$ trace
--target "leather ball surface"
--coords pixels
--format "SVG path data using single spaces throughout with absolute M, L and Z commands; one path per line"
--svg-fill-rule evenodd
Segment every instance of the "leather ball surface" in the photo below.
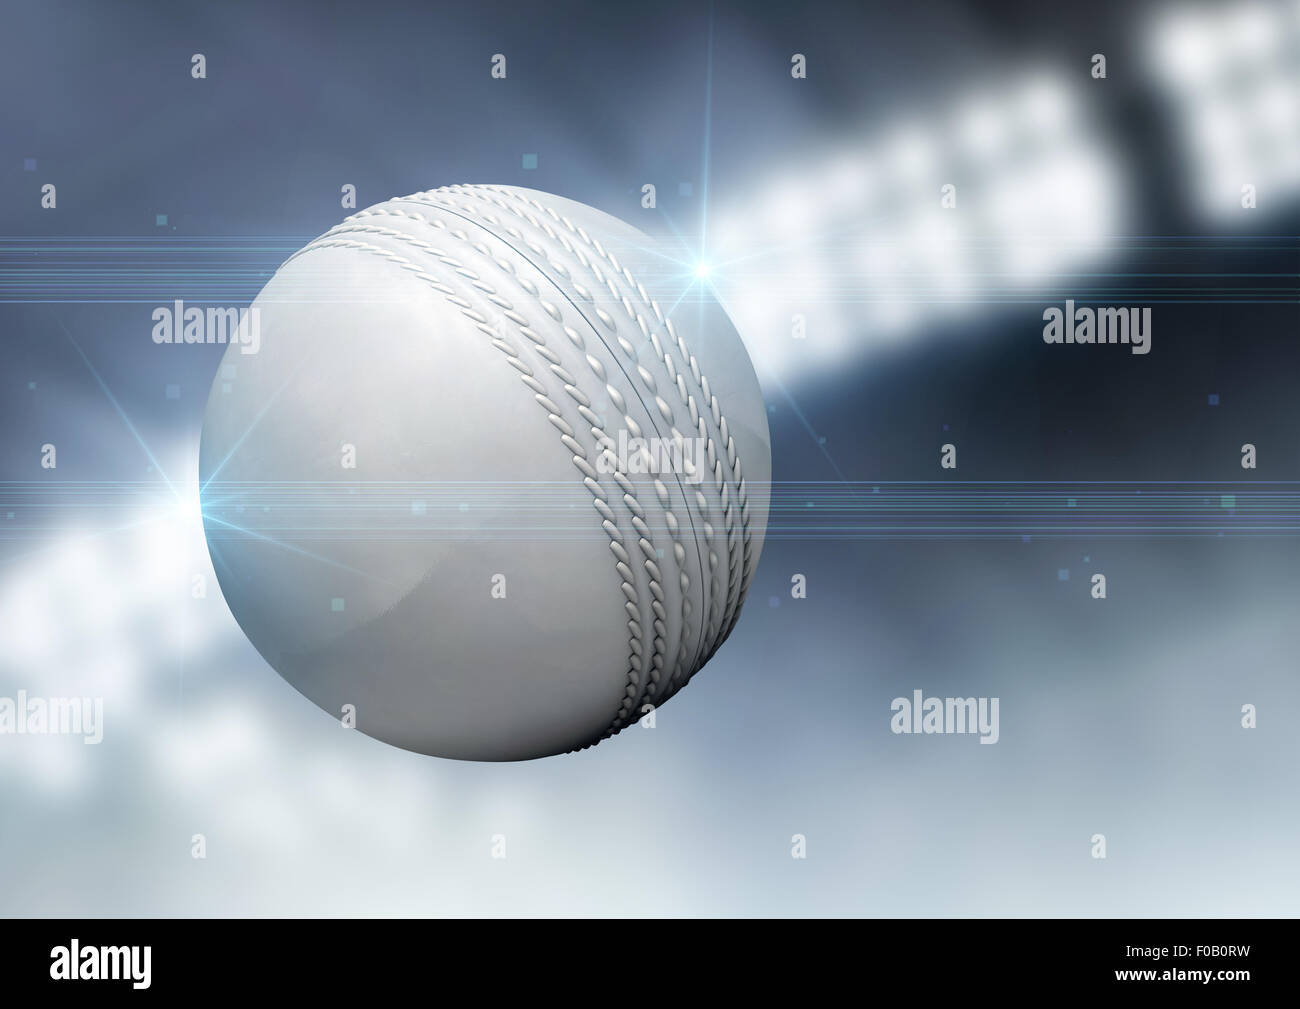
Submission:
M 210 392 L 200 446 L 201 501 L 210 552 L 225 600 L 254 647 L 287 681 L 327 712 L 380 740 L 421 753 L 474 760 L 519 760 L 584 748 L 632 725 L 683 687 L 732 633 L 758 563 L 767 519 L 771 463 L 766 412 L 751 362 L 732 323 L 703 284 L 644 234 L 590 207 L 528 189 L 458 185 L 395 199 L 357 213 L 289 258 L 254 301 L 258 351 L 231 342 Z

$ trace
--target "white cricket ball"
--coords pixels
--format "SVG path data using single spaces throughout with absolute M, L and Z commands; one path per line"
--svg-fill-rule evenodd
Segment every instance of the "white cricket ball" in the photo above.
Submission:
M 200 448 L 201 497 L 208 545 L 225 599 L 253 645 L 287 681 L 326 711 L 375 738 L 421 753 L 475 760 L 521 760 L 587 747 L 635 723 L 686 684 L 731 633 L 758 563 L 767 520 L 771 461 L 766 412 L 752 366 L 736 330 L 703 283 L 637 230 L 590 207 L 536 191 L 504 186 L 454 186 L 388 201 L 355 214 L 289 258 L 254 301 L 260 346 L 230 344 L 209 395 Z

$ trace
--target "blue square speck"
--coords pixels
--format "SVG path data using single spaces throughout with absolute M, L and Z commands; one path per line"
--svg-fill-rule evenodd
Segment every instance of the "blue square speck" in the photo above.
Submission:
M 1063 582 L 1069 580 L 1069 569 L 1058 569 L 1058 580 Z
M 522 155 L 522 166 L 523 170 L 535 170 L 538 166 L 538 155 L 535 153 L 526 153 Z
M 336 597 L 331 599 L 331 610 L 334 612 L 343 612 L 345 607 L 344 600 L 345 599 Z

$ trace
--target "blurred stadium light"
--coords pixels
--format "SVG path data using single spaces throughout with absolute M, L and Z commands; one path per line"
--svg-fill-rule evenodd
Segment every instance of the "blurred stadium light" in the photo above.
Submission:
M 1259 212 L 1276 211 L 1300 196 L 1300 0 L 1236 2 L 1213 5 L 1168 7 L 1148 24 L 1146 42 L 1155 81 L 1173 106 L 1182 149 L 1180 161 L 1188 166 L 1196 207 L 1202 215 L 1220 222 L 1242 212 L 1243 185 L 1256 186 Z
M 839 365 L 882 343 L 925 326 L 979 312 L 983 306 L 1030 297 L 1061 271 L 1077 268 L 1107 254 L 1107 237 L 1124 228 L 1124 184 L 1108 141 L 1086 114 L 1077 86 L 1058 74 L 1026 71 L 1013 82 L 973 89 L 940 113 L 903 122 L 857 146 L 808 157 L 750 191 L 735 191 L 718 211 L 708 240 L 712 282 L 760 362 L 782 379 Z

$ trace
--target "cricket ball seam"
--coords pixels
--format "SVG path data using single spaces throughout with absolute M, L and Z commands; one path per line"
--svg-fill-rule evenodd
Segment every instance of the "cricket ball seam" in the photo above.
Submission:
M 459 186 L 446 189 L 484 199 L 483 190 L 499 193 L 545 213 L 577 235 L 615 271 L 615 276 L 621 273 L 634 292 L 640 295 L 642 302 L 666 328 L 668 335 L 676 341 L 684 358 L 690 362 L 693 375 L 702 394 L 709 403 L 713 418 L 727 444 L 729 458 L 735 479 L 742 490 L 744 486 L 737 452 L 719 403 L 710 390 L 708 381 L 670 319 L 664 315 L 656 303 L 635 280 L 628 269 L 618 263 L 617 258 L 565 217 L 539 201 L 515 191 L 498 187 L 469 187 Z M 575 252 L 579 262 L 593 274 L 598 283 L 603 283 L 615 299 L 621 302 L 630 320 L 636 322 L 671 376 L 675 370 L 671 356 L 664 351 L 657 334 L 648 330 L 643 317 L 633 310 L 626 295 L 622 293 L 594 267 L 586 263 L 580 251 L 572 249 L 562 234 L 557 234 L 546 222 L 524 217 L 567 250 Z M 727 488 L 717 471 L 716 448 L 709 444 L 710 456 L 715 465 L 716 488 L 726 505 Z M 658 396 L 651 377 L 640 373 L 642 380 L 654 395 L 666 418 L 671 422 L 671 410 Z M 679 388 L 679 395 L 696 421 L 700 420 L 692 397 Z M 619 336 L 620 345 L 629 356 L 634 356 L 635 350 Z M 524 216 L 515 208 L 493 201 L 519 216 Z M 742 519 L 744 530 L 748 533 L 747 509 Z M 731 515 L 727 515 L 730 532 Z
M 574 254 L 585 269 L 592 269 L 581 252 L 573 248 L 564 236 L 484 191 L 470 187 L 451 187 L 414 195 L 405 199 L 461 216 L 459 210 L 501 228 L 516 242 L 522 242 L 536 256 L 546 258 L 546 264 L 570 285 L 579 299 L 589 304 L 595 302 L 592 294 L 578 283 L 547 251 L 509 224 L 501 225 L 491 214 L 464 203 L 448 207 L 451 193 L 471 197 L 510 213 L 520 220 L 532 225 L 567 252 Z M 716 576 L 712 571 L 708 593 L 701 594 L 704 608 L 700 637 L 696 639 L 691 620 L 692 607 L 688 596 L 689 580 L 679 558 L 679 576 L 682 581 L 682 607 L 683 641 L 688 643 L 689 653 L 679 650 L 664 693 L 655 699 L 662 702 L 675 692 L 673 685 L 683 681 L 683 667 L 697 662 L 703 645 L 713 598 L 719 594 Z M 617 363 L 618 354 L 603 334 L 602 326 L 614 336 L 625 354 L 636 364 L 634 349 L 617 330 L 617 325 L 607 313 L 597 307 L 598 326 L 557 280 L 551 276 L 527 253 L 515 248 L 516 252 L 531 262 L 563 294 Z M 665 515 L 675 547 L 679 546 L 676 517 L 667 506 L 667 492 L 661 481 L 656 481 L 656 492 L 665 506 Z M 716 555 L 712 549 L 712 528 L 706 521 L 704 541 L 705 551 L 701 551 L 701 577 L 705 576 L 704 556 L 716 563 Z M 700 535 L 690 514 L 691 494 L 678 480 L 678 488 L 687 506 L 686 515 L 691 524 L 698 550 Z M 661 398 L 656 396 L 656 406 L 671 424 L 671 411 Z M 623 399 L 617 389 L 607 383 L 606 388 L 617 404 Z M 620 364 L 619 369 L 634 388 L 637 378 Z M 653 412 L 643 396 L 638 398 L 654 424 Z M 697 507 L 707 511 L 707 505 L 696 490 Z M 606 381 L 603 372 L 598 370 L 596 375 L 602 382 Z M 596 280 L 604 285 L 604 278 L 596 271 Z M 660 684 L 656 681 L 652 693 L 657 695 Z M 644 380 L 645 370 L 638 366 L 637 370 Z M 618 291 L 611 289 L 611 294 L 618 299 Z M 672 434 L 680 436 L 674 425 Z M 507 241 L 500 234 L 498 240 Z
M 625 266 L 619 264 L 616 257 L 566 217 L 538 201 L 512 190 L 495 187 L 455 186 L 418 195 L 428 198 L 444 192 L 468 196 L 496 205 L 530 223 L 571 253 L 623 306 L 630 320 L 636 323 L 672 379 L 676 372 L 678 393 L 706 441 L 706 450 L 714 469 L 715 486 L 725 522 L 728 557 L 728 586 L 721 620 L 709 620 L 707 637 L 701 637 L 700 648 L 692 658 L 684 681 L 672 683 L 671 695 L 693 676 L 716 651 L 733 629 L 753 574 L 752 547 L 747 492 L 738 452 L 717 398 L 682 337 Z M 740 509 L 742 549 L 741 558 L 737 558 L 733 506 L 714 442 L 697 410 L 693 397 L 687 393 L 682 375 L 658 339 L 658 334 L 648 329 L 642 316 L 634 310 L 628 298 L 608 279 L 544 220 L 540 221 L 497 198 L 490 198 L 485 192 L 512 198 L 549 216 L 577 236 L 623 278 L 677 344 L 707 405 L 726 449 Z M 664 416 L 672 423 L 671 410 L 659 395 L 651 376 L 638 366 L 638 376 L 651 393 Z M 717 589 L 711 525 L 704 514 L 705 536 L 708 545 L 713 595 Z M 616 338 L 626 354 L 635 361 L 635 349 L 620 335 Z M 614 332 L 617 326 L 608 314 L 597 310 L 602 322 Z M 697 506 L 707 513 L 707 508 L 697 488 Z

